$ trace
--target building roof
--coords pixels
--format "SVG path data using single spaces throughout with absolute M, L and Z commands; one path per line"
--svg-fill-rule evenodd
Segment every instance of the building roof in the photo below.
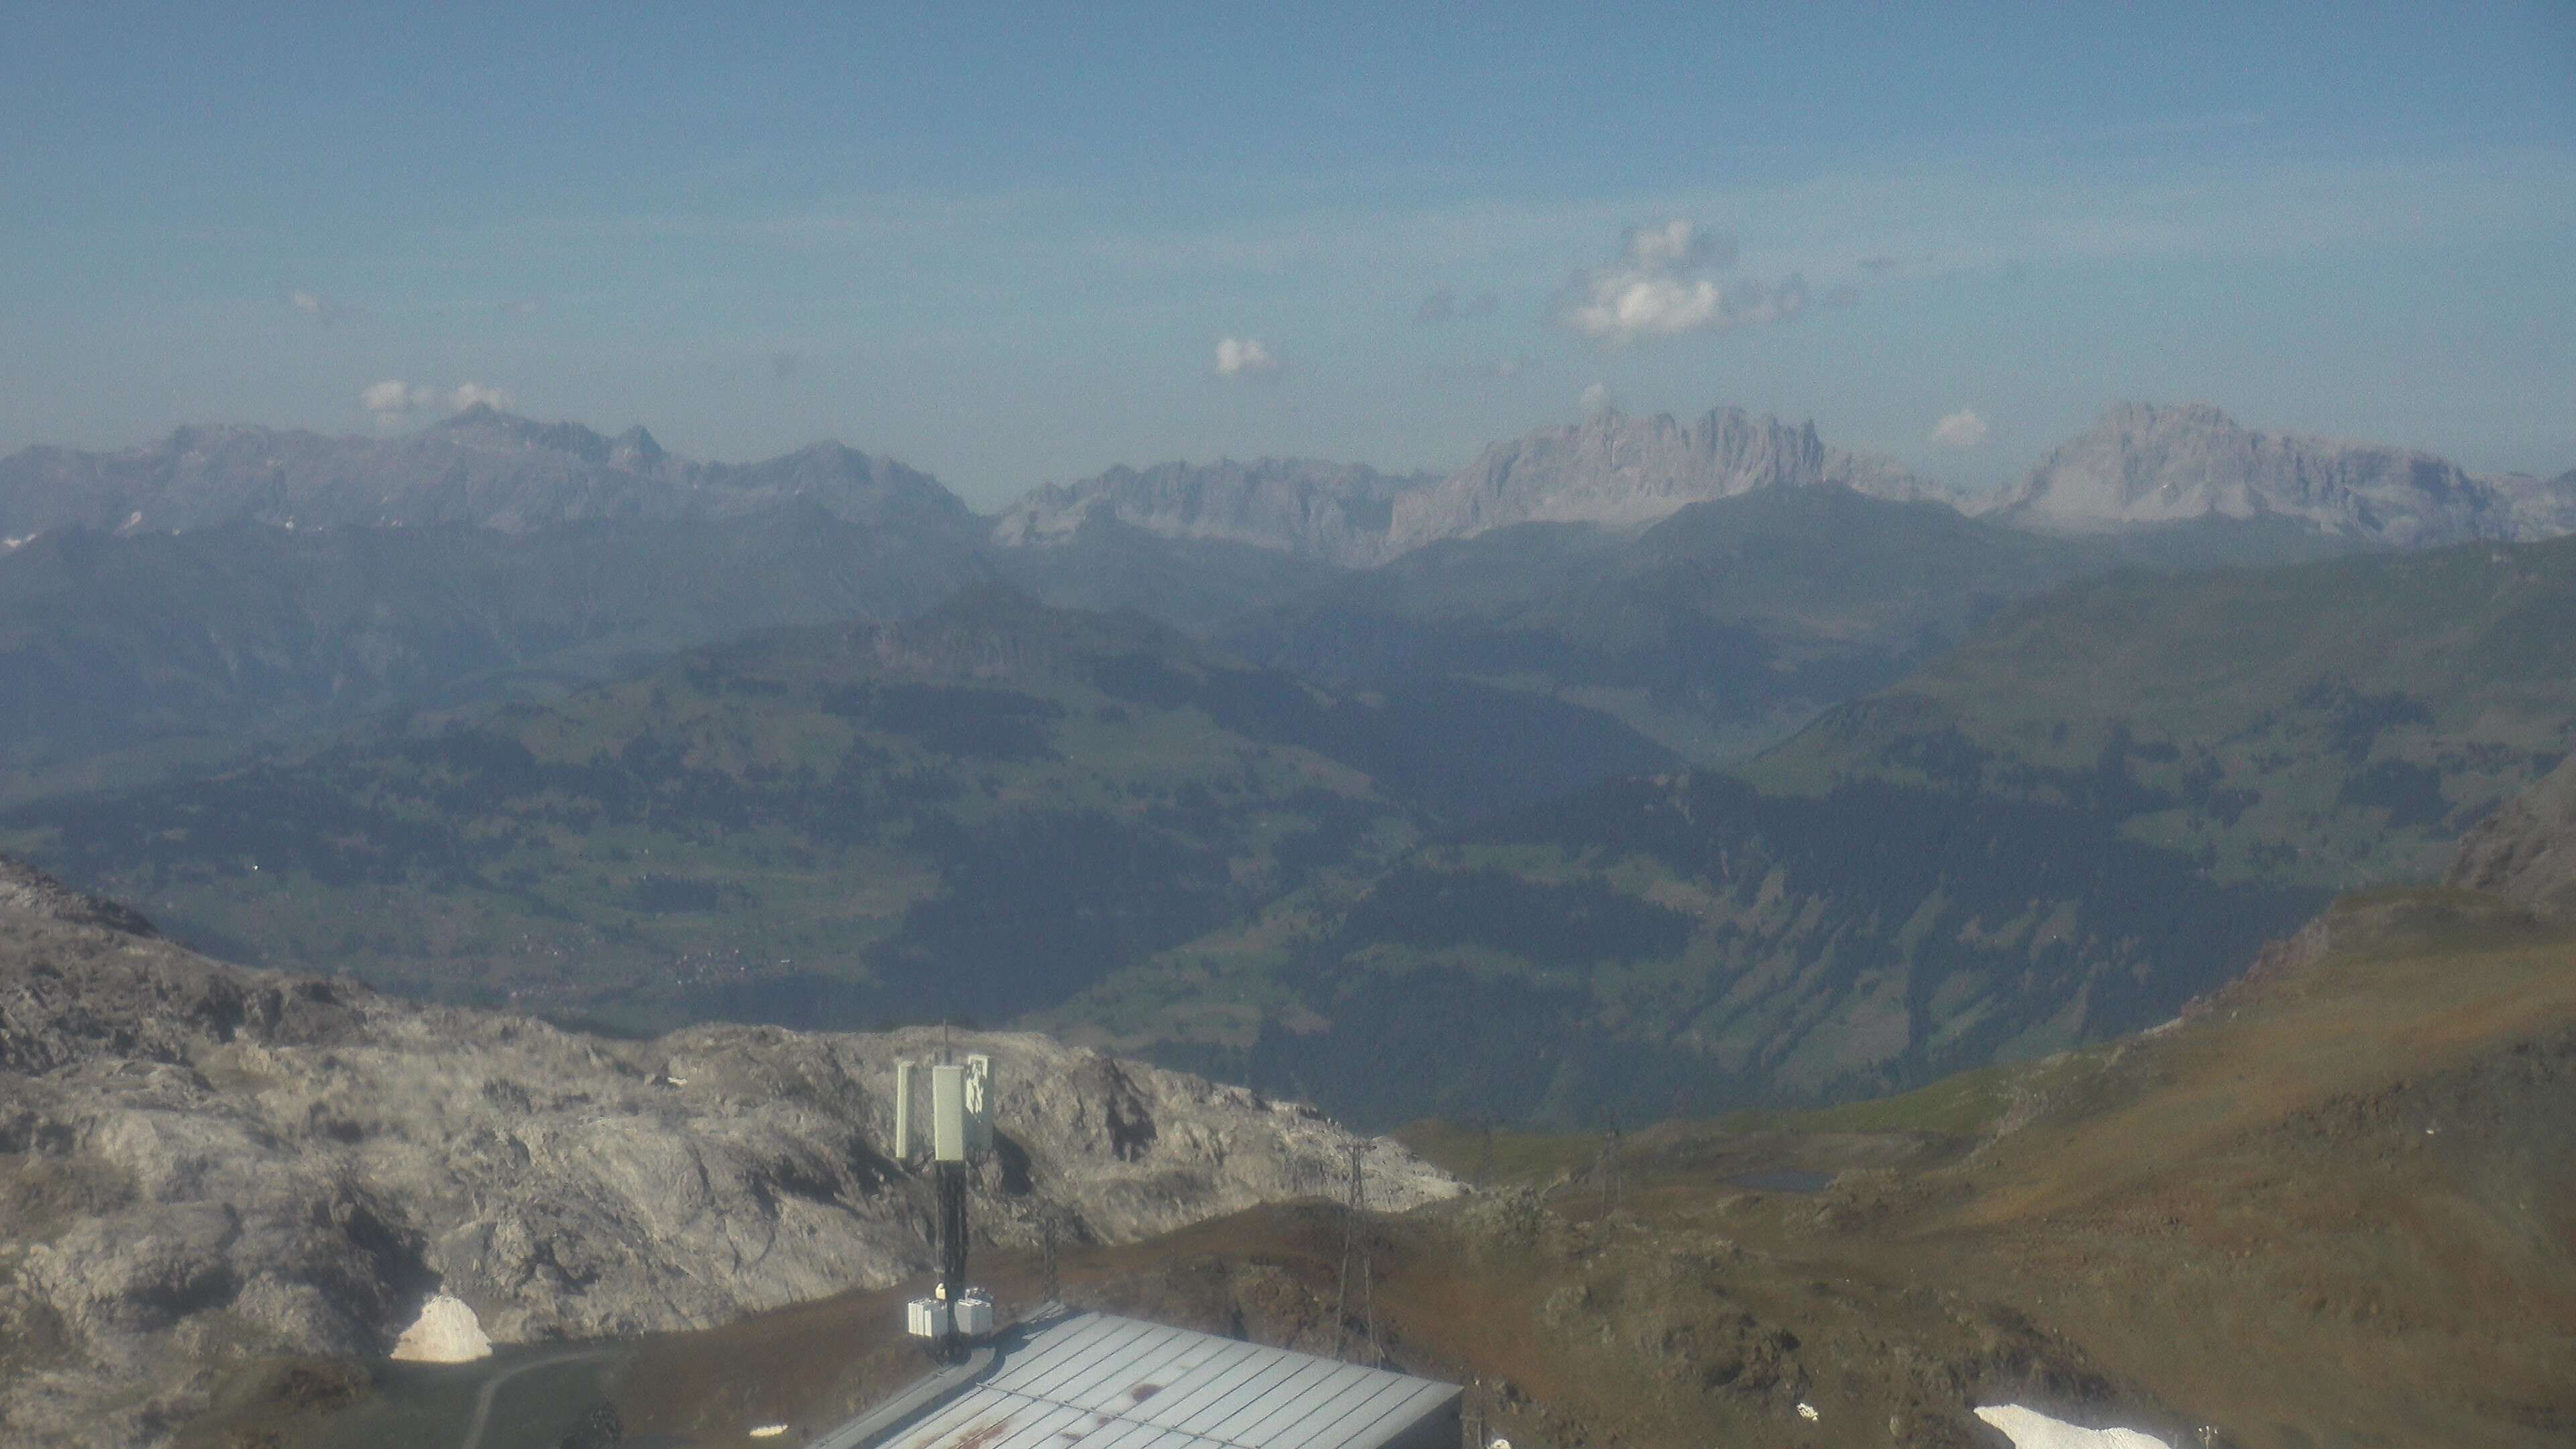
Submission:
M 1075 1449 L 1212 1449 L 1377 1449 L 1458 1397 L 1456 1386 L 1147 1322 L 1084 1312 L 1025 1328 L 1001 1351 L 999 1365 L 899 1430 L 871 1441 L 888 1449 Z

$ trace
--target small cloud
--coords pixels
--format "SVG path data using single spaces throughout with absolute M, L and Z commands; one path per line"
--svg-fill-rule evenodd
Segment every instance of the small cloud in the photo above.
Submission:
M 1605 383 L 1596 381 L 1587 386 L 1580 395 L 1581 410 L 1587 417 L 1612 410 L 1616 403 Z
M 1706 231 L 1688 220 L 1677 219 L 1627 232 L 1618 262 L 1577 274 L 1559 298 L 1558 319 L 1563 326 L 1615 348 L 1646 338 L 1706 330 L 1724 331 L 1785 320 L 1803 310 L 1809 297 L 1804 279 L 1794 274 L 1774 284 L 1753 279 L 1722 283 L 1714 274 L 1734 265 L 1738 246 L 1731 235 Z
M 301 289 L 289 292 L 286 300 L 291 309 L 325 325 L 361 316 L 359 309 L 327 294 Z
M 501 411 L 510 410 L 514 401 L 510 393 L 469 381 L 443 391 L 433 386 L 409 384 L 399 379 L 385 379 L 361 389 L 361 407 L 371 414 L 379 427 L 394 428 L 412 420 L 417 414 L 438 410 L 461 412 L 478 405 L 487 405 Z
M 1881 273 L 1893 269 L 1900 264 L 1897 258 L 1884 254 L 1874 254 L 1860 259 L 1858 265 L 1862 270 L 1874 273 Z
M 1256 378 L 1274 376 L 1282 365 L 1263 342 L 1254 338 L 1229 337 L 1220 338 L 1216 346 L 1216 371 L 1218 376 L 1228 378 Z
M 502 301 L 496 304 L 496 310 L 502 315 L 516 317 L 526 317 L 536 315 L 542 308 L 542 299 L 530 297 Z
M 794 352 L 782 350 L 771 354 L 768 364 L 769 374 L 774 382 L 783 383 L 793 379 L 802 364 L 799 355 Z
M 1930 435 L 1931 441 L 1941 446 L 1964 449 L 1980 446 L 1988 439 L 1990 428 L 1986 420 L 1973 410 L 1963 409 L 1939 419 Z

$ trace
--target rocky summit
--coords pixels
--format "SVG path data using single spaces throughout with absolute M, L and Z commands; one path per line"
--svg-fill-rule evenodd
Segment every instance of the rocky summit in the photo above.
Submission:
M 588 1038 L 519 1016 L 412 1006 L 345 983 L 236 969 L 165 941 L 129 910 L 81 896 L 19 865 L 0 863 L 0 1416 L 15 1442 L 129 1444 L 161 1442 L 241 1366 L 277 1356 L 379 1357 L 442 1291 L 470 1308 L 477 1329 L 499 1344 L 713 1326 L 753 1311 L 894 1281 L 930 1268 L 926 1180 L 889 1156 L 891 1063 L 938 1050 L 938 1031 L 823 1036 L 770 1027 L 705 1026 L 644 1043 Z M 1329 1188 L 1356 1139 L 1305 1108 L 1023 1035 L 956 1034 L 954 1048 L 991 1052 L 1002 1084 L 998 1151 L 974 1182 L 978 1235 L 1000 1244 L 1033 1242 L 1049 1218 L 1074 1241 L 1125 1242 L 1261 1202 Z M 1456 1191 L 1450 1179 L 1383 1141 L 1361 1144 L 1371 1201 L 1405 1207 Z
M 1891 461 L 1831 449 L 1821 441 L 1812 422 L 1794 426 L 1768 415 L 1755 417 L 1738 408 L 1722 408 L 1685 425 L 1668 415 L 1636 417 L 1600 409 L 1578 425 L 1550 428 L 1489 446 L 1477 459 L 1439 484 L 1397 498 L 1389 529 L 1393 551 L 1531 521 L 1633 526 L 1654 522 L 1694 503 L 1775 487 L 1834 485 L 1898 500 L 1941 497 L 1936 486 L 1912 477 Z
M 2475 541 L 2527 541 L 2576 531 L 2576 478 L 2474 477 L 2446 460 L 2413 450 L 2247 429 L 2215 406 L 2129 403 L 2110 409 L 2088 432 L 2053 451 L 2002 503 L 1999 516 L 2026 526 L 2078 531 L 2213 518 L 2277 518 L 2387 546 L 2416 547 Z

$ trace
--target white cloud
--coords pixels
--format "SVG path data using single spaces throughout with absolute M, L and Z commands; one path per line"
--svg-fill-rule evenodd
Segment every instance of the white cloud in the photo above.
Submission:
M 435 410 L 461 412 L 480 404 L 507 412 L 515 402 L 508 392 L 469 381 L 443 391 L 433 386 L 410 384 L 398 379 L 387 379 L 368 386 L 361 391 L 360 404 L 381 427 L 398 427 L 416 415 Z
M 1654 227 L 1632 229 L 1626 237 L 1624 248 L 1629 265 L 1644 271 L 1674 271 L 1727 268 L 1733 265 L 1738 255 L 1737 243 L 1731 235 L 1704 231 L 1688 220 L 1676 218 Z
M 1990 430 L 1989 423 L 1973 410 L 1963 409 L 1939 419 L 1931 433 L 1931 441 L 1942 446 L 1964 449 L 1980 446 L 1987 440 Z
M 1580 397 L 1581 410 L 1587 416 L 1610 410 L 1616 405 L 1606 384 L 1597 381 L 1585 387 Z
M 1216 371 L 1221 378 L 1274 376 L 1282 365 L 1263 342 L 1254 338 L 1229 337 L 1220 338 L 1216 346 Z
M 292 309 L 325 325 L 360 315 L 359 309 L 327 294 L 299 289 L 289 292 L 286 301 Z
M 1619 261 L 1576 275 L 1561 296 L 1557 319 L 1565 326 L 1606 346 L 1625 346 L 1642 339 L 1704 330 L 1723 331 L 1785 320 L 1803 310 L 1809 297 L 1804 279 L 1794 274 L 1774 284 L 1752 279 L 1723 283 L 1713 274 L 1733 266 L 1738 252 L 1732 236 L 1707 231 L 1685 219 L 1673 219 L 1658 225 L 1631 229 L 1625 236 Z

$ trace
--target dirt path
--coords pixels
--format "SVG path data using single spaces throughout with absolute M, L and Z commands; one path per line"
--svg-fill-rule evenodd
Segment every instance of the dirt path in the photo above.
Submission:
M 460 1449 L 480 1449 L 497 1393 L 508 1382 L 534 1370 L 571 1362 L 609 1357 L 617 1350 L 599 1348 L 567 1351 L 532 1360 L 493 1377 L 483 1385 L 477 1395 L 474 1412 L 460 1444 Z

